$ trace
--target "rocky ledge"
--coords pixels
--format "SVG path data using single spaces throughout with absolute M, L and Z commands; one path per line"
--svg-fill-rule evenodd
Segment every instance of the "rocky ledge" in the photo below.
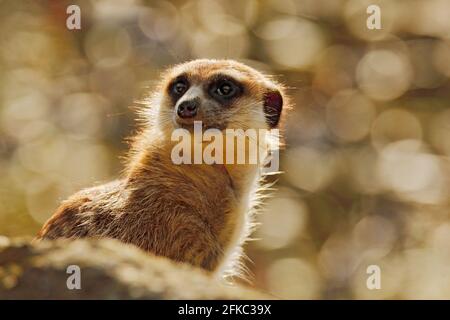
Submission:
M 114 240 L 104 239 L 100 240 L 84 239 L 69 241 L 46 241 L 35 243 L 22 240 L 14 240 L 0 236 L 0 299 L 265 299 L 270 298 L 254 290 L 240 286 L 225 285 L 202 271 L 185 264 L 176 263 L 168 259 L 147 254 L 137 248 Z

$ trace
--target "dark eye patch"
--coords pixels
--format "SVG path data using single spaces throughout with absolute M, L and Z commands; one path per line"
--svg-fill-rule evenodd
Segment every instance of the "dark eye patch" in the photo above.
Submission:
M 219 76 L 212 80 L 209 86 L 208 91 L 209 95 L 217 101 L 224 104 L 235 98 L 241 94 L 243 90 L 241 85 L 233 79 L 226 77 Z
M 174 79 L 168 87 L 168 92 L 171 97 L 176 101 L 177 100 L 188 90 L 190 85 L 188 80 L 186 76 L 184 75 L 180 75 Z

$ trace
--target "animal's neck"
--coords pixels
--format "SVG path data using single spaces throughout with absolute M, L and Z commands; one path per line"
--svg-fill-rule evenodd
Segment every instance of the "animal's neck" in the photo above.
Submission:
M 245 196 L 251 186 L 259 174 L 259 164 L 229 164 L 224 161 L 224 164 L 207 164 L 203 163 L 199 164 L 176 164 L 172 157 L 175 146 L 180 142 L 176 141 L 172 141 L 170 135 L 166 134 L 151 134 L 149 133 L 140 140 L 144 141 L 136 148 L 139 151 L 134 154 L 133 158 L 130 162 L 129 172 L 133 172 L 136 168 L 145 167 L 152 168 L 157 167 L 168 171 L 185 172 L 189 175 L 195 175 L 196 173 L 201 176 L 206 173 L 211 174 L 210 179 L 216 179 L 226 173 L 229 180 L 228 182 L 235 192 L 236 196 Z M 191 155 L 194 156 L 194 146 L 192 146 Z M 152 140 L 148 140 L 148 136 L 152 136 Z M 199 148 L 205 148 L 204 144 Z M 159 166 L 157 162 L 161 162 Z

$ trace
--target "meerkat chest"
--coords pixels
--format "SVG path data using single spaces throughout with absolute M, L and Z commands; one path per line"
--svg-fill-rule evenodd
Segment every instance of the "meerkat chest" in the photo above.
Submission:
M 203 165 L 182 165 L 178 166 L 158 163 L 154 165 L 152 170 L 144 173 L 137 173 L 138 179 L 131 183 L 130 189 L 134 189 L 129 196 L 129 204 L 136 207 L 130 209 L 130 211 L 140 210 L 140 215 L 154 225 L 163 226 L 168 224 L 162 220 L 176 221 L 188 229 L 189 225 L 194 225 L 197 220 L 209 227 L 214 234 L 220 234 L 232 218 L 231 214 L 238 205 L 238 200 L 233 189 L 230 178 L 227 173 L 219 168 Z

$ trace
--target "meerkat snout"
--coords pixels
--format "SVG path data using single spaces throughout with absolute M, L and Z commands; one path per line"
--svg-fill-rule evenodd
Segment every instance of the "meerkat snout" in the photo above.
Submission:
M 197 114 L 197 110 L 199 106 L 199 101 L 198 97 L 193 99 L 181 102 L 177 107 L 177 115 L 181 118 L 183 119 L 188 118 L 192 118 L 196 116 Z
M 174 144 L 171 136 L 175 130 L 193 126 L 197 121 L 201 121 L 203 128 L 213 128 L 220 132 L 224 129 L 257 130 L 277 129 L 281 127 L 280 120 L 286 107 L 286 97 L 282 86 L 249 66 L 230 60 L 211 60 L 204 59 L 187 62 L 168 69 L 164 74 L 149 103 L 142 112 L 144 126 L 134 139 L 123 176 L 116 181 L 80 191 L 65 201 L 39 232 L 38 239 L 93 237 L 109 237 L 133 244 L 148 252 L 193 265 L 218 274 L 238 272 L 242 246 L 253 229 L 254 204 L 258 202 L 258 190 L 262 190 L 261 163 L 231 164 L 208 163 L 186 164 L 174 162 L 172 155 Z M 263 141 L 258 147 L 265 148 L 267 144 Z

